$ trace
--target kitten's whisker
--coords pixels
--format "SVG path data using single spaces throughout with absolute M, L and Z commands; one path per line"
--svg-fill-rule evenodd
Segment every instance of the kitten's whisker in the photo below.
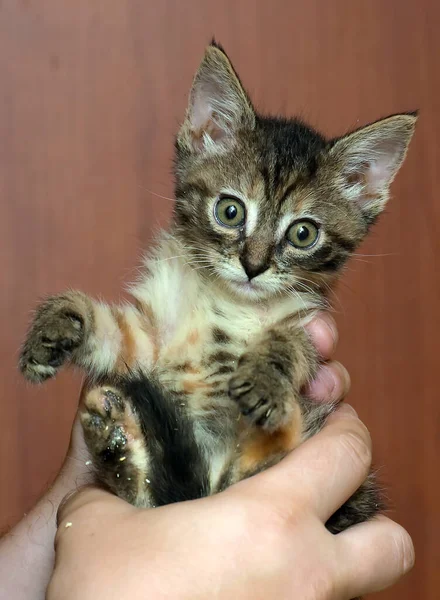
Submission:
M 153 195 L 159 198 L 166 200 L 168 200 L 174 203 L 175 201 L 175 199 L 164 196 L 157 193 L 145 187 L 138 184 L 138 187 L 143 190 L 144 190 Z
M 342 310 L 342 313 L 345 314 L 345 308 L 342 303 L 334 288 L 330 286 L 327 282 L 323 281 L 323 283 L 327 291 L 328 291 L 329 297 L 328 304 L 329 302 L 329 309 L 331 309 L 336 310 L 333 306 L 332 299 L 334 298 L 337 302 L 339 306 Z
M 389 253 L 373 254 L 369 254 L 353 253 L 353 255 L 351 256 L 357 257 L 355 256 L 366 257 L 381 257 L 398 256 L 398 253 Z
M 295 284 L 301 285 L 302 287 L 312 294 L 317 294 L 317 291 L 312 288 L 304 283 L 304 281 L 307 281 L 309 283 L 314 283 L 306 279 L 301 279 L 303 278 L 296 280 Z
M 352 260 L 359 262 L 372 265 L 374 263 L 371 261 L 361 259 L 354 256 L 353 255 Z
M 315 296 L 315 302 L 318 308 L 325 310 L 329 310 L 331 307 L 331 306 L 330 302 L 326 299 L 321 297 L 322 298 L 319 298 Z
M 194 270 L 203 270 L 201 269 L 209 270 L 210 268 L 210 267 L 206 265 L 203 265 L 199 266 L 192 266 L 190 267 Z
M 298 314 L 302 317 L 306 316 L 306 314 L 307 306 L 302 297 L 300 293 L 292 287 L 288 286 L 286 289 L 289 295 L 295 299 L 300 301 L 303 305 L 302 310 L 300 306 L 299 308 L 298 306 Z M 303 313 L 301 316 L 301 311 L 303 311 Z
M 206 255 L 200 254 L 196 254 L 198 255 L 191 255 L 187 258 L 189 258 L 189 260 L 199 259 L 210 260 L 212 261 L 212 257 L 211 256 L 207 254 Z
M 298 281 L 295 282 L 295 286 L 296 285 L 300 286 L 303 290 L 312 295 L 314 295 L 316 292 L 313 291 L 310 287 L 298 280 Z
M 182 254 L 183 255 L 178 255 L 170 257 L 169 257 L 162 259 L 155 259 L 155 262 L 158 263 L 175 259 L 182 258 L 186 258 L 186 255 Z
M 190 260 L 186 262 L 186 264 L 192 266 L 192 265 L 203 264 L 209 266 L 207 265 L 212 265 L 212 261 L 211 261 L 207 259 L 198 259 L 196 260 Z
M 318 300 L 323 303 L 323 307 L 327 310 L 331 308 L 331 302 L 326 298 L 321 296 L 320 288 L 320 284 L 318 283 L 303 277 L 302 277 L 296 282 L 299 284 L 316 297 L 320 299 Z M 324 281 L 322 281 L 322 285 L 324 285 L 329 292 L 332 293 L 332 288 Z M 306 281 L 318 289 L 309 288 L 311 287 L 305 285 L 303 281 Z
M 210 256 L 198 255 L 189 255 L 191 256 L 187 256 L 188 260 L 188 261 L 203 260 L 208 261 L 209 259 L 212 263 L 212 259 Z

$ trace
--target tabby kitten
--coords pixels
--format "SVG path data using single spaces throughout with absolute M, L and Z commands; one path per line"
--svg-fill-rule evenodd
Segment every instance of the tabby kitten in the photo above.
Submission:
M 111 307 L 74 290 L 48 299 L 38 309 L 21 352 L 20 367 L 26 378 L 37 383 L 54 376 L 67 360 L 85 369 L 88 379 L 80 410 L 85 436 L 98 478 L 119 496 L 140 507 L 150 507 L 212 494 L 273 464 L 320 429 L 333 407 L 313 404 L 300 391 L 316 372 L 319 359 L 303 327 L 324 304 L 329 291 L 343 266 L 386 205 L 390 185 L 403 160 L 415 126 L 416 114 L 397 114 L 330 141 L 297 119 L 268 118 L 257 113 L 224 51 L 214 43 L 209 46 L 193 82 L 187 114 L 176 140 L 174 217 L 170 231 L 162 234 L 154 251 L 145 261 L 143 275 L 131 289 L 134 303 Z M 372 516 L 381 506 L 372 477 L 329 521 L 327 527 L 334 533 Z

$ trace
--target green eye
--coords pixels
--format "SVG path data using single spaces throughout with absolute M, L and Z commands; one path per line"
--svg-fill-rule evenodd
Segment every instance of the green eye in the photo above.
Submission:
M 319 236 L 319 229 L 312 221 L 300 221 L 293 224 L 288 230 L 286 235 L 288 242 L 297 248 L 302 249 L 307 249 L 314 245 Z
M 242 226 L 245 222 L 246 218 L 246 213 L 244 205 L 239 199 L 233 197 L 229 197 L 222 196 L 215 206 L 214 215 L 218 223 L 224 226 L 233 228 Z

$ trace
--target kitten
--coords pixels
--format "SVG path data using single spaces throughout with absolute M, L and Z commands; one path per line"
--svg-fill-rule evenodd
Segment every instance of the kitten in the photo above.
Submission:
M 273 464 L 320 429 L 333 406 L 311 403 L 300 391 L 316 373 L 319 359 L 303 327 L 319 308 L 327 305 L 326 297 L 348 258 L 362 241 L 388 200 L 389 187 L 403 160 L 415 126 L 416 114 L 396 114 L 337 139 L 328 140 L 299 120 L 265 117 L 257 113 L 224 51 L 215 42 L 208 47 L 193 83 L 186 117 L 177 137 L 175 159 L 176 200 L 171 231 L 162 234 L 153 253 L 146 259 L 142 277 L 131 289 L 134 303 L 111 307 L 72 290 L 40 304 L 21 352 L 20 367 L 26 378 L 37 383 L 54 376 L 67 360 L 85 369 L 89 379 L 80 410 L 85 436 L 99 479 L 118 495 L 137 506 L 146 507 L 210 495 Z M 372 476 L 326 525 L 334 533 L 373 516 L 381 507 Z

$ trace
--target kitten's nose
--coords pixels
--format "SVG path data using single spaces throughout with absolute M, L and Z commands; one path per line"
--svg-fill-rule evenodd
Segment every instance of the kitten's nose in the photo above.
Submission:
M 266 271 L 269 267 L 268 263 L 255 263 L 251 262 L 245 257 L 240 257 L 240 261 L 246 274 L 248 277 L 249 281 Z

